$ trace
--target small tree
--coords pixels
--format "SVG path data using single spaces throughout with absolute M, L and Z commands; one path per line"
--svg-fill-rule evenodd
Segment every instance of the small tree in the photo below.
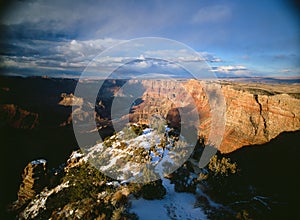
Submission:
M 214 176 L 220 175 L 224 176 L 228 176 L 229 174 L 233 174 L 237 172 L 237 164 L 235 163 L 231 163 L 229 158 L 222 157 L 221 159 L 218 159 L 217 155 L 214 155 L 211 159 L 208 165 L 209 170 L 211 171 Z
M 204 173 L 206 177 L 202 176 L 197 179 L 206 182 L 208 187 L 207 190 L 211 195 L 218 202 L 225 202 L 229 199 L 229 194 L 234 191 L 234 187 L 232 183 L 233 183 L 235 178 L 237 177 L 236 173 L 238 172 L 237 164 L 236 163 L 232 163 L 229 158 L 225 158 L 225 157 L 220 158 L 219 159 L 217 155 L 214 155 L 211 159 L 207 167 L 207 173 L 208 174 Z

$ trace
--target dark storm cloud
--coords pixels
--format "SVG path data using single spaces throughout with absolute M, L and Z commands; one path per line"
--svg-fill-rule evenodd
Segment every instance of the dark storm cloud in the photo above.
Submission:
M 90 0 L 86 1 L 74 0 L 57 1 L 59 0 L 45 1 L 40 1 L 17 1 L 13 2 L 1 18 L 1 22 L 6 29 L 6 36 L 22 38 L 36 38 L 45 39 L 66 38 L 73 39 L 77 37 L 82 38 L 100 38 L 113 36 L 116 37 L 122 37 L 132 35 L 137 29 L 139 33 L 150 33 L 158 28 L 173 24 L 178 18 L 173 15 L 180 13 L 171 8 L 175 7 L 171 5 L 167 9 L 157 4 L 153 8 L 154 2 L 122 1 L 102 1 Z

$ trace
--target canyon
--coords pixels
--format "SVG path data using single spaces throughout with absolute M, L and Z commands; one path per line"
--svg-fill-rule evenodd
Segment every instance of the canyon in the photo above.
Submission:
M 162 80 L 108 80 L 104 81 L 95 106 L 92 101 L 87 101 L 73 95 L 76 81 L 72 80 L 65 81 L 49 79 L 32 79 L 29 81 L 36 81 L 50 86 L 43 98 L 37 98 L 41 104 L 36 106 L 34 94 L 30 94 L 20 102 L 3 102 L 0 106 L 1 127 L 9 126 L 13 128 L 32 129 L 39 126 L 63 127 L 91 118 L 95 118 L 98 131 L 104 133 L 104 138 L 113 132 L 111 120 L 114 115 L 111 115 L 113 101 L 115 97 L 122 97 L 134 94 L 135 99 L 130 99 L 130 109 L 114 109 L 116 115 L 120 112 L 118 121 L 122 126 L 125 122 L 148 124 L 153 115 L 160 115 L 173 126 L 179 127 L 182 119 L 179 112 L 184 112 L 188 117 L 199 116 L 198 136 L 207 140 L 212 131 L 222 140 L 217 146 L 219 151 L 223 153 L 230 153 L 244 146 L 267 143 L 284 131 L 295 131 L 300 130 L 300 103 L 299 94 L 300 88 L 299 84 L 271 84 L 263 83 L 217 81 L 208 83 L 195 80 L 174 80 L 170 81 Z M 218 97 L 226 102 L 222 104 L 225 111 L 220 113 L 219 117 L 224 125 L 220 128 L 212 126 L 212 112 L 213 98 L 209 98 L 209 89 L 217 84 Z M 51 96 L 49 90 L 57 84 L 61 87 Z M 97 87 L 98 83 L 94 82 L 84 83 L 87 89 L 91 87 Z M 126 86 L 135 88 L 128 94 L 121 94 Z M 13 90 L 3 89 L 4 94 L 13 94 Z M 218 106 L 213 106 L 215 111 L 219 111 Z M 64 84 L 68 85 L 68 89 L 64 89 Z M 73 119 L 71 113 L 73 105 Z M 7 84 L 2 86 L 7 89 Z M 20 92 L 24 90 L 20 86 Z M 31 103 L 29 107 L 26 103 Z
M 96 121 L 99 125 L 110 120 L 115 120 L 117 125 L 119 124 L 123 125 L 127 122 L 145 124 L 149 124 L 153 115 L 161 115 L 171 126 L 180 127 L 181 119 L 180 111 L 188 117 L 199 116 L 198 136 L 208 140 L 212 132 L 218 138 L 222 140 L 219 144 L 218 149 L 221 153 L 230 153 L 244 146 L 267 143 L 284 131 L 295 131 L 300 130 L 300 103 L 299 94 L 300 88 L 298 84 L 289 85 L 283 84 L 272 85 L 255 83 L 219 82 L 203 82 L 195 80 L 172 81 L 156 80 L 131 80 L 118 86 L 115 82 L 109 82 L 109 87 L 104 87 L 102 91 L 102 99 L 96 107 L 97 113 L 95 117 Z M 123 103 L 119 102 L 118 106 L 112 109 L 113 102 L 113 97 L 124 98 L 125 96 L 132 97 L 129 101 L 133 103 L 130 109 L 124 107 L 125 111 L 122 106 L 128 106 L 127 100 Z M 87 117 L 88 113 L 80 110 L 81 114 L 76 115 L 75 119 L 79 120 Z M 213 111 L 217 112 L 217 120 L 220 122 L 213 124 Z M 85 106 L 91 106 L 91 103 L 86 103 Z M 132 86 L 134 91 L 128 90 Z M 113 111 L 115 115 L 109 115 Z M 105 97 L 105 93 L 110 95 Z M 67 103 L 63 99 L 61 102 Z M 67 122 L 70 123 L 70 117 Z
M 78 148 L 74 135 L 72 124 L 82 123 L 86 120 L 92 118 L 97 129 L 88 129 L 87 132 L 99 132 L 103 139 L 113 134 L 114 130 L 112 120 L 114 116 L 120 123 L 127 122 L 145 124 L 151 123 L 153 116 L 160 115 L 170 127 L 177 128 L 183 123 L 182 112 L 192 119 L 188 122 L 199 128 L 197 135 L 205 140 L 209 138 L 213 122 L 212 107 L 224 100 L 225 111 L 219 115 L 224 123 L 224 127 L 215 128 L 215 135 L 222 138 L 218 150 L 225 156 L 232 157 L 244 173 L 244 178 L 248 177 L 245 188 L 249 188 L 247 184 L 256 179 L 263 185 L 271 185 L 275 187 L 267 187 L 278 194 L 281 187 L 289 189 L 282 201 L 291 203 L 297 184 L 286 187 L 294 178 L 295 166 L 299 154 L 295 144 L 299 139 L 300 124 L 299 119 L 300 111 L 299 84 L 269 84 L 265 83 L 216 81 L 204 82 L 193 80 L 179 80 L 175 81 L 151 80 L 139 81 L 111 80 L 105 81 L 95 102 L 76 95 L 75 88 L 78 81 L 74 80 L 30 78 L 6 78 L 0 81 L 1 92 L 0 107 L 0 116 L 2 120 L 0 124 L 2 139 L 5 144 L 4 152 L 6 156 L 1 162 L 2 171 L 9 181 L 2 182 L 1 200 L 1 209 L 6 208 L 8 203 L 17 200 L 14 207 L 19 210 L 23 204 L 34 203 L 35 199 L 41 195 L 41 190 L 51 199 L 56 195 L 56 191 L 66 189 L 67 185 L 58 185 L 59 180 L 68 172 L 62 168 L 71 167 L 79 161 L 79 169 L 86 169 L 77 157 L 70 156 L 75 161 L 66 163 L 67 159 L 72 152 Z M 126 109 L 116 108 L 114 114 L 111 114 L 114 97 L 127 101 L 124 88 L 131 83 L 139 85 L 128 93 L 131 97 Z M 80 82 L 88 89 L 92 87 L 98 87 L 98 81 Z M 47 164 L 35 162 L 37 158 L 47 158 Z M 43 179 L 54 178 L 54 184 L 43 183 Z M 284 176 L 283 180 L 278 181 L 278 169 Z M 198 116 L 199 124 L 193 122 L 194 115 Z M 242 180 L 238 178 L 236 192 L 240 186 Z M 49 190 L 42 189 L 45 184 Z M 56 175 L 59 169 L 62 174 Z M 267 192 L 265 188 L 260 192 Z M 67 205 L 64 210 L 69 210 Z

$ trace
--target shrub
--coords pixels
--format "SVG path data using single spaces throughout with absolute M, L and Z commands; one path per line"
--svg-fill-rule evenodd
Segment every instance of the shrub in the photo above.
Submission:
M 141 194 L 143 198 L 148 200 L 161 199 L 164 197 L 166 193 L 166 189 L 164 188 L 162 184 L 162 180 L 157 180 L 146 184 L 142 186 L 141 190 Z
M 139 136 L 140 135 L 142 135 L 144 129 L 148 128 L 148 125 L 144 124 L 138 125 L 133 124 L 135 125 L 131 125 L 131 128 L 135 134 Z
M 77 201 L 84 198 L 89 197 L 93 197 L 99 192 L 103 190 L 106 186 L 105 184 L 108 179 L 108 177 L 107 177 L 95 168 L 86 164 L 83 165 L 79 167 L 75 167 L 69 170 L 64 178 L 64 181 L 69 181 L 70 186 L 69 189 L 69 197 L 70 201 Z
M 208 167 L 211 172 L 214 176 L 220 175 L 224 176 L 228 176 L 229 174 L 233 174 L 237 172 L 237 164 L 235 163 L 231 163 L 229 158 L 222 157 L 222 159 L 218 159 L 217 155 L 214 155 L 211 159 L 208 165 Z
M 175 184 L 175 186 L 174 188 L 176 192 L 189 192 L 194 193 L 196 190 L 196 181 L 194 177 L 192 177 L 191 172 L 192 171 L 193 171 L 192 165 L 188 162 L 187 162 L 184 164 L 172 174 L 171 182 Z
M 224 157 L 220 158 L 215 154 L 211 159 L 207 167 L 209 169 L 204 170 L 202 178 L 199 175 L 198 180 L 203 181 L 207 187 L 206 191 L 211 197 L 213 199 L 218 202 L 226 203 L 232 200 L 232 192 L 236 191 L 237 186 L 233 184 L 237 181 L 238 175 L 236 175 L 238 171 L 236 163 L 232 163 L 229 158 Z
M 128 140 L 135 138 L 137 136 L 136 134 L 131 127 L 125 127 L 122 129 L 123 135 L 123 139 Z

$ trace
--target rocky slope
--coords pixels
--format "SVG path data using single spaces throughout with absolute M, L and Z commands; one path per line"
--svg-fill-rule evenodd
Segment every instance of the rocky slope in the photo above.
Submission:
M 288 197 L 279 198 L 277 193 L 290 184 L 292 176 L 288 176 L 278 185 L 279 180 L 275 180 L 276 190 L 268 193 L 261 191 L 259 185 L 251 185 L 249 180 L 245 182 L 244 178 L 250 176 L 240 171 L 240 165 L 221 155 L 215 155 L 206 168 L 196 169 L 191 161 L 200 159 L 196 151 L 203 149 L 201 143 L 186 162 L 175 171 L 159 180 L 146 184 L 142 184 L 112 179 L 91 166 L 90 160 L 95 156 L 94 151 L 97 147 L 92 149 L 93 154 L 84 154 L 80 151 L 74 151 L 61 169 L 55 173 L 60 172 L 56 184 L 46 184 L 44 189 L 33 187 L 42 180 L 35 177 L 43 177 L 45 173 L 45 161 L 37 160 L 28 164 L 24 171 L 23 180 L 18 195 L 18 201 L 14 203 L 13 213 L 17 219 L 139 219 L 163 217 L 165 219 L 199 219 L 199 215 L 203 219 L 277 219 L 279 214 L 284 217 L 288 211 L 291 218 L 296 213 L 295 209 L 290 209 L 290 205 L 295 204 Z M 124 131 L 117 133 L 103 143 L 112 153 L 116 153 L 111 161 L 116 167 L 119 163 L 115 158 L 126 155 L 130 155 L 129 161 L 135 160 L 142 164 L 147 161 L 142 156 L 148 156 L 150 163 L 155 161 L 155 157 L 164 157 L 159 146 L 154 147 L 152 152 L 147 151 L 146 142 L 151 143 L 151 139 L 147 138 L 151 132 L 150 128 L 145 128 L 135 136 L 128 136 L 130 144 L 123 149 L 120 140 L 124 140 Z M 255 155 L 241 154 L 244 163 L 247 167 L 243 166 L 243 171 L 252 166 L 251 162 L 256 161 L 262 151 Z M 288 150 L 290 146 L 285 141 L 278 146 L 285 146 Z M 272 172 L 272 166 L 265 171 L 264 176 Z M 273 158 L 272 149 L 269 153 L 263 156 Z M 290 173 L 295 173 L 296 166 L 292 166 Z M 259 173 L 261 169 L 255 169 L 255 175 Z M 281 161 L 284 165 L 289 158 Z M 293 190 L 298 189 L 294 183 Z M 143 151 L 137 150 L 139 146 Z M 265 146 L 259 147 L 266 150 Z M 22 207 L 16 205 L 22 203 Z M 254 149 L 248 148 L 249 152 Z M 138 141 L 145 138 L 143 142 Z M 275 178 L 278 179 L 278 172 Z M 51 175 L 48 171 L 47 176 Z M 126 166 L 120 166 L 127 169 Z
M 42 189 L 46 184 L 46 162 L 44 159 L 41 159 L 30 162 L 24 169 L 24 171 L 22 175 L 22 183 L 20 186 L 18 193 L 18 199 L 13 205 L 13 209 L 19 209 L 36 195 L 36 193 L 40 192 Z
M 1 104 L 0 107 L 0 126 L 7 126 L 15 128 L 28 129 L 32 129 L 36 127 L 38 125 L 39 117 L 37 113 L 27 111 L 14 104 Z
M 160 169 L 164 167 L 163 159 L 168 157 L 171 151 L 170 163 L 173 159 L 174 146 L 164 146 L 165 141 L 157 141 L 157 145 L 148 149 L 153 142 L 152 138 L 157 137 L 157 130 L 141 127 L 130 127 L 131 132 L 139 131 L 134 135 L 123 130 L 105 141 L 102 145 L 95 146 L 87 155 L 78 150 L 72 153 L 63 168 L 54 173 L 47 172 L 48 177 L 58 172 L 56 184 L 43 184 L 44 188 L 37 188 L 36 184 L 41 184 L 45 172 L 46 160 L 37 160 L 28 164 L 24 171 L 23 180 L 18 193 L 18 199 L 13 205 L 11 210 L 17 219 L 134 219 L 144 219 L 143 209 L 136 207 L 141 206 L 148 209 L 147 217 L 152 218 L 160 216 L 166 219 L 186 218 L 191 219 L 206 219 L 214 203 L 210 199 L 200 188 L 200 179 L 198 179 L 198 173 L 194 172 L 193 167 L 188 162 L 168 176 L 161 176 L 162 179 L 144 183 L 135 183 L 128 180 L 132 179 L 125 177 L 126 181 L 112 179 L 95 169 L 92 159 L 101 160 L 97 152 L 101 148 L 105 147 L 112 152 L 113 159 L 109 160 L 109 168 L 114 166 L 113 172 L 121 172 L 117 169 L 121 156 L 129 156 L 128 161 L 138 163 L 141 167 L 144 163 L 149 165 L 153 163 L 162 165 Z M 138 176 L 150 180 L 152 174 L 138 171 Z M 121 169 L 135 172 L 135 168 L 131 162 L 130 167 L 122 164 Z M 199 204 L 198 199 L 199 195 L 206 201 L 206 205 Z M 125 135 L 128 146 L 123 148 Z M 164 129 L 166 134 L 173 133 L 168 129 Z M 157 208 L 159 206 L 159 215 Z
M 60 177 L 56 183 L 51 185 L 49 184 L 44 188 L 39 190 L 33 187 L 35 182 L 41 182 L 33 177 L 32 168 L 36 161 L 31 162 L 25 169 L 23 177 L 23 182 L 20 187 L 18 199 L 13 205 L 11 211 L 16 215 L 16 219 L 137 219 L 136 215 L 130 212 L 129 208 L 130 204 L 129 200 L 136 192 L 140 196 L 145 197 L 150 193 L 143 195 L 146 190 L 140 191 L 142 186 L 126 184 L 121 185 L 119 181 L 116 181 L 102 174 L 88 163 L 86 161 L 83 154 L 78 151 L 74 151 L 69 158 L 63 170 L 60 170 Z M 149 186 L 153 192 L 155 187 L 155 192 L 151 194 L 151 199 L 161 198 L 165 193 L 160 181 L 159 183 L 151 183 Z M 23 198 L 24 189 L 27 189 L 26 200 Z M 159 192 L 156 187 L 161 187 L 163 191 Z M 33 168 L 38 168 L 39 164 Z M 42 165 L 46 163 L 38 163 Z

